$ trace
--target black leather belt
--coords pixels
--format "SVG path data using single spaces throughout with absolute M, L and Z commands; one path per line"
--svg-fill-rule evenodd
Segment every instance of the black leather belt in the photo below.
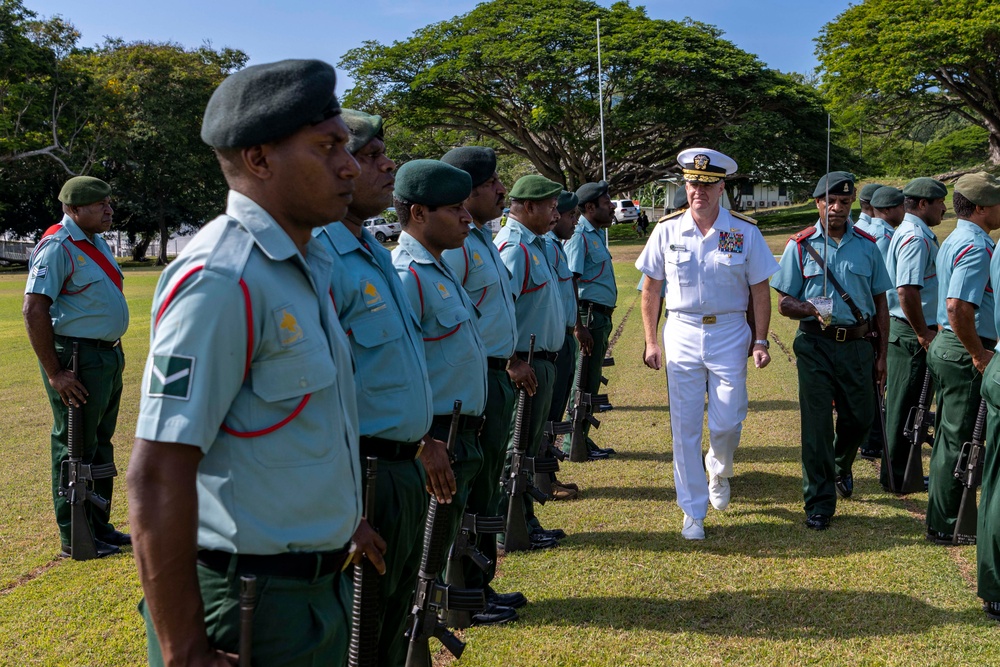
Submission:
M 823 329 L 818 321 L 812 320 L 810 321 L 801 321 L 799 327 L 804 332 L 834 340 L 837 342 L 844 342 L 856 340 L 863 338 L 868 334 L 871 329 L 868 321 L 859 325 L 846 326 L 837 326 L 831 325 Z
M 980 339 L 984 347 L 988 350 L 994 350 L 997 344 L 997 340 L 980 337 Z
M 491 357 L 487 357 L 487 365 L 490 370 L 506 370 L 508 363 L 508 359 L 502 358 Z
M 558 357 L 558 353 L 545 351 L 535 350 L 533 354 L 535 359 L 539 359 L 554 363 L 555 363 Z M 517 357 L 527 362 L 528 352 L 516 352 Z
M 54 339 L 58 342 L 64 345 L 71 345 L 74 341 L 82 345 L 104 349 L 111 349 L 119 346 L 121 342 L 120 339 L 113 341 L 106 341 L 98 339 L 75 337 L 71 337 L 59 335 L 54 335 Z
M 907 326 L 908 327 L 913 328 L 910 324 L 907 319 L 898 316 L 890 315 L 891 319 L 896 321 Z M 936 331 L 938 330 L 938 326 L 935 324 L 927 325 L 928 329 Z
M 481 429 L 485 422 L 485 416 L 477 416 L 461 415 L 459 418 L 459 431 L 474 431 L 478 433 Z M 433 426 L 437 428 L 446 430 L 450 428 L 452 416 L 449 414 L 445 415 L 434 415 L 432 422 Z
M 609 316 L 613 314 L 615 307 L 596 303 L 591 301 L 581 300 L 579 303 L 579 307 L 581 311 L 586 311 L 588 307 L 592 307 L 593 312 L 600 313 Z
M 235 572 L 239 574 L 250 574 L 312 580 L 327 575 L 341 572 L 349 554 L 349 548 L 345 547 L 336 551 L 314 552 L 291 552 L 269 555 L 238 554 L 214 550 L 198 550 L 198 563 L 216 572 L 227 574 L 234 558 L 236 559 Z
M 362 460 L 368 457 L 375 457 L 383 460 L 392 461 L 414 460 L 420 452 L 420 442 L 412 443 L 400 442 L 376 437 L 360 436 L 360 453 Z

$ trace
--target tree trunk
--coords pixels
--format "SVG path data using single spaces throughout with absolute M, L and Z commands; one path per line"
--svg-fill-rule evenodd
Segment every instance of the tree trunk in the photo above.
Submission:
M 992 165 L 1000 165 L 1000 135 L 992 131 L 989 137 L 989 160 Z
M 158 266 L 165 266 L 167 263 L 167 246 L 169 239 L 169 233 L 166 222 L 165 216 L 161 214 L 158 221 L 160 240 L 159 254 L 156 264 Z
M 148 247 L 150 243 L 150 239 L 144 237 L 137 238 L 133 243 L 133 248 L 132 257 L 133 261 L 144 261 Z

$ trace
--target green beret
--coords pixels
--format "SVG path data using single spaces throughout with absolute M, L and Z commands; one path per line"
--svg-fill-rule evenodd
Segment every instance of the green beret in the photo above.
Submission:
M 947 194 L 947 188 L 944 183 L 935 179 L 927 177 L 920 177 L 912 180 L 906 184 L 902 190 L 903 196 L 908 197 L 932 200 L 945 198 Z
M 419 159 L 410 161 L 398 169 L 395 175 L 394 198 L 408 202 L 430 206 L 443 206 L 461 203 L 470 196 L 472 188 L 471 178 L 467 172 L 437 160 Z
M 688 205 L 686 190 L 684 187 L 680 187 L 675 193 L 672 200 L 672 208 L 679 209 Z
M 858 198 L 863 201 L 867 202 L 871 202 L 872 198 L 876 191 L 883 187 L 883 184 L 877 183 L 869 183 L 862 187 L 859 192 Z
M 472 187 L 475 188 L 491 179 L 496 172 L 496 154 L 492 148 L 476 146 L 464 146 L 449 150 L 440 160 L 465 171 L 472 177 Z
M 70 206 L 81 206 L 95 203 L 103 200 L 111 195 L 111 188 L 109 184 L 97 178 L 86 176 L 78 176 L 70 179 L 64 184 L 58 196 L 59 201 Z
M 562 185 L 539 175 L 526 175 L 517 180 L 508 196 L 513 200 L 540 201 L 556 197 L 562 192 Z
M 871 197 L 870 202 L 872 206 L 877 209 L 884 209 L 893 208 L 902 205 L 904 201 L 904 195 L 898 188 L 887 186 L 882 186 Z
M 1000 180 L 986 172 L 979 172 L 971 174 L 966 174 L 959 178 L 955 185 L 955 192 L 961 195 L 975 205 L 985 207 L 993 206 L 1000 203 Z
M 333 66 L 318 60 L 285 60 L 277 62 L 248 67 L 227 77 L 214 91 L 205 109 L 201 133 L 202 140 L 209 145 L 218 148 L 241 148 L 280 140 L 293 134 L 304 126 L 322 122 L 340 113 L 339 103 L 335 95 L 336 74 Z
M 360 111 L 344 108 L 341 112 L 341 116 L 350 131 L 350 138 L 347 145 L 347 150 L 354 155 L 375 138 L 383 139 L 383 120 L 381 116 L 368 114 Z
M 593 202 L 608 193 L 609 187 L 608 183 L 604 181 L 594 183 L 587 183 L 581 186 L 576 192 L 579 201 L 579 205 L 582 207 L 587 203 Z
M 829 194 L 834 195 L 854 194 L 855 190 L 853 174 L 843 171 L 833 171 L 820 178 L 813 192 L 812 197 L 817 198 L 825 197 L 827 190 L 827 183 L 829 180 Z
M 557 211 L 561 214 L 571 210 L 578 205 L 578 196 L 574 193 L 563 190 L 559 196 L 557 204 Z

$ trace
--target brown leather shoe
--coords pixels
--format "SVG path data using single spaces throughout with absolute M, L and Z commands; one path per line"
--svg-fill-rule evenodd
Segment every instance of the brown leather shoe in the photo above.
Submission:
M 579 492 L 576 490 L 557 484 L 553 484 L 551 494 L 553 500 L 559 501 L 572 500 L 578 498 Z

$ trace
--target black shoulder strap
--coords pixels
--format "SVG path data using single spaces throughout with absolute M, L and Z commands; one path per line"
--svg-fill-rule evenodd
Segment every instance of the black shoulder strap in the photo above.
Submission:
M 813 247 L 808 243 L 803 243 L 804 248 L 809 254 L 827 274 L 828 279 L 835 289 L 839 294 L 844 302 L 849 308 L 858 325 L 866 319 L 848 292 L 842 287 L 832 271 L 828 271 L 823 260 Z

